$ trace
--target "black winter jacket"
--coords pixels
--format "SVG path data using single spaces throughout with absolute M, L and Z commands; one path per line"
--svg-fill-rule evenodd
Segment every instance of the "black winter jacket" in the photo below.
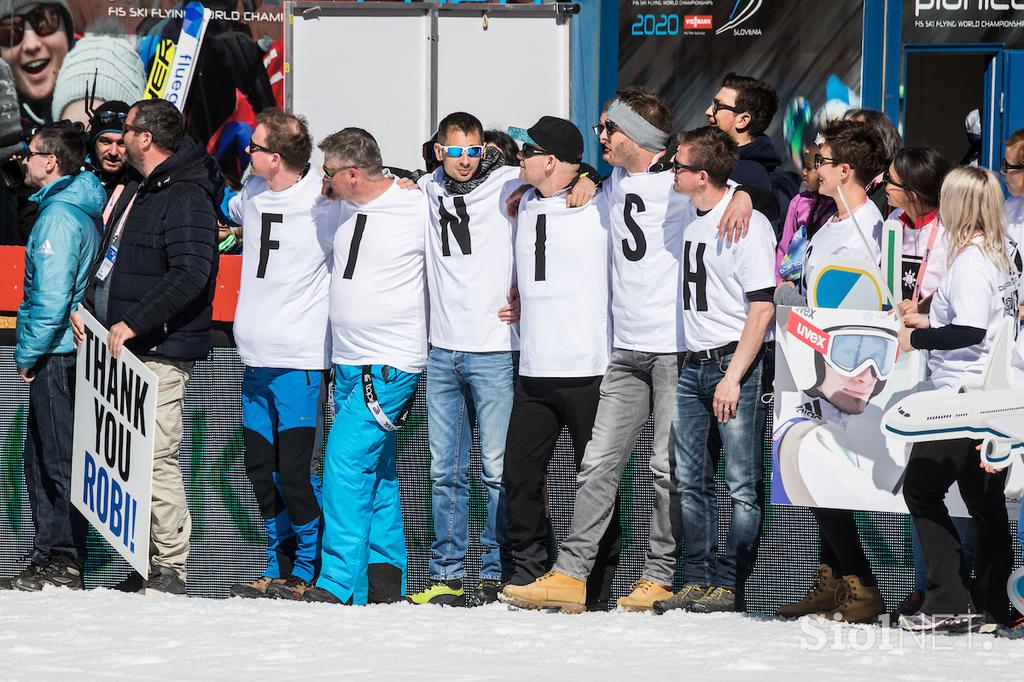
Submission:
M 134 353 L 184 360 L 205 358 L 210 348 L 210 331 L 217 270 L 217 230 L 215 208 L 223 192 L 223 179 L 215 162 L 200 143 L 186 136 L 177 151 L 138 185 L 137 196 L 122 233 L 111 279 L 107 314 L 100 320 L 109 326 L 123 320 L 137 335 L 125 345 Z M 107 221 L 105 238 L 93 274 L 102 260 L 128 199 L 123 196 Z M 87 301 L 94 300 L 95 277 L 91 277 Z

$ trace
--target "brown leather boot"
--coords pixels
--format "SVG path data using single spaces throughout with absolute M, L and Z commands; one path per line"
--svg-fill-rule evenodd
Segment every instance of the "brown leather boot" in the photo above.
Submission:
M 501 592 L 500 601 L 523 609 L 557 609 L 565 613 L 581 613 L 585 611 L 586 593 L 586 586 L 585 582 L 551 570 L 530 584 L 521 586 L 507 585 Z
M 879 591 L 876 586 L 865 586 L 857 576 L 843 576 L 842 585 L 838 591 L 840 602 L 835 611 L 823 613 L 822 616 L 832 620 L 854 623 L 872 623 L 886 611 Z
M 843 581 L 836 577 L 832 569 L 828 565 L 820 564 L 818 571 L 818 579 L 807 594 L 798 602 L 780 606 L 775 613 L 780 617 L 795 618 L 815 613 L 828 612 L 834 612 L 838 609 L 840 601 L 838 591 Z
M 645 577 L 633 584 L 632 591 L 628 595 L 617 600 L 616 604 L 620 608 L 632 611 L 647 611 L 651 609 L 654 602 L 669 599 L 672 595 L 672 590 Z

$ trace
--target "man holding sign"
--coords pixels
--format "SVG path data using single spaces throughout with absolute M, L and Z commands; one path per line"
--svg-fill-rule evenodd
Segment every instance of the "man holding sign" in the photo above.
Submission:
M 219 171 L 200 143 L 185 135 L 182 114 L 166 100 L 143 100 L 132 105 L 124 124 L 124 139 L 128 162 L 144 177 L 133 197 L 120 200 L 107 219 L 102 259 L 95 265 L 86 298 L 98 321 L 111 329 L 105 345 L 114 359 L 127 347 L 157 376 L 155 447 L 153 465 L 151 559 L 147 588 L 184 595 L 191 524 L 178 457 L 182 433 L 182 410 L 185 389 L 194 361 L 209 354 L 213 295 L 216 277 L 216 201 L 223 188 Z M 86 340 L 84 323 L 73 315 L 79 344 Z M 135 590 L 141 584 L 134 575 L 122 587 Z

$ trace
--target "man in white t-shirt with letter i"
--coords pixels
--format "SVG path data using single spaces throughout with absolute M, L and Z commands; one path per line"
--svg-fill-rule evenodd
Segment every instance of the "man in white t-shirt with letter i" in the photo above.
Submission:
M 328 440 L 324 468 L 324 529 L 321 571 L 315 587 L 305 592 L 305 601 L 360 604 L 400 601 L 405 589 L 407 559 L 396 465 L 397 433 L 410 414 L 417 384 L 427 361 L 425 247 L 427 209 L 424 195 L 399 188 L 395 179 L 383 171 L 379 148 L 374 138 L 362 128 L 345 128 L 320 142 L 330 194 L 339 201 L 340 223 L 335 236 L 330 296 L 330 313 L 335 371 L 335 418 Z

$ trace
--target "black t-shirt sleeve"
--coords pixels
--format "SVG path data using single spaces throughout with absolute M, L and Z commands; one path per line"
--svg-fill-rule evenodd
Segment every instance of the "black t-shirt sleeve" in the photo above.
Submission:
M 745 292 L 745 297 L 748 302 L 773 302 L 775 289 L 771 287 L 763 289 Z
M 942 327 L 926 329 L 917 329 L 912 332 L 910 340 L 913 347 L 922 350 L 953 350 L 967 347 L 981 343 L 985 339 L 986 333 L 985 329 L 961 325 L 950 324 Z

